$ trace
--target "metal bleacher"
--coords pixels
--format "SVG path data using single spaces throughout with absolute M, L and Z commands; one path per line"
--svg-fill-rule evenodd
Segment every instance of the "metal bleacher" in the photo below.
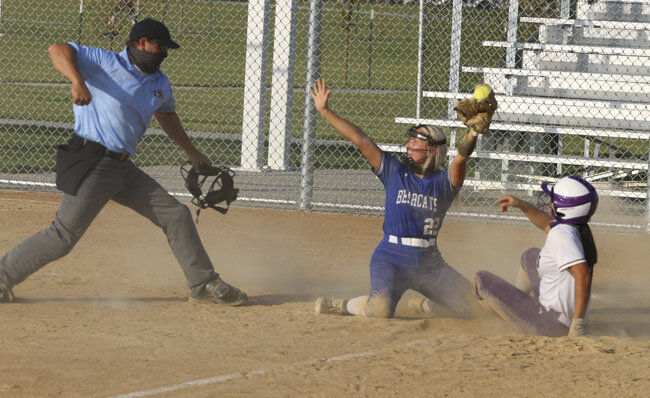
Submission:
M 473 156 L 478 158 L 474 180 L 469 180 L 469 185 L 487 184 L 494 188 L 523 186 L 560 175 L 566 165 L 581 166 L 583 176 L 594 181 L 610 181 L 637 175 L 648 170 L 648 143 L 650 139 L 650 23 L 650 0 L 578 0 L 573 11 L 565 1 L 561 18 L 546 18 L 518 17 L 518 2 L 511 0 L 509 14 L 507 41 L 483 41 L 483 47 L 505 49 L 506 57 L 503 67 L 460 66 L 459 72 L 479 74 L 493 89 L 500 106 L 490 129 L 500 133 L 500 138 L 483 136 Z M 463 126 L 449 110 L 445 118 L 397 117 L 397 123 L 426 123 L 451 128 L 453 146 L 455 129 Z M 619 186 L 608 186 L 601 190 L 607 195 L 644 199 L 648 193 Z M 469 94 L 454 92 L 451 83 L 449 92 L 421 90 L 421 98 L 447 99 L 450 103 Z M 581 156 L 562 150 L 563 137 L 576 136 L 585 139 Z M 516 31 L 519 24 L 536 25 L 537 33 L 532 41 L 518 43 Z M 617 146 L 616 139 L 636 140 L 647 152 L 633 154 Z M 450 147 L 450 156 L 456 151 Z

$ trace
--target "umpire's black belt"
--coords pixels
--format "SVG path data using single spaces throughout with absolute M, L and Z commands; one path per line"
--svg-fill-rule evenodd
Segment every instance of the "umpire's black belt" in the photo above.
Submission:
M 82 145 L 84 146 L 88 144 L 88 143 L 92 143 L 92 145 L 99 146 L 104 150 L 104 156 L 120 161 L 124 161 L 129 160 L 130 154 L 126 153 L 110 151 L 110 150 L 99 143 L 95 142 L 79 136 L 74 136 L 82 141 Z

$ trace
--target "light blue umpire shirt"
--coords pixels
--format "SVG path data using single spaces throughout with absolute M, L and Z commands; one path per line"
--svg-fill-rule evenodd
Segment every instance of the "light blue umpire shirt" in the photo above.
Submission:
M 131 63 L 128 57 L 126 47 L 121 53 L 90 47 L 80 46 L 72 42 L 67 42 L 77 51 L 77 66 L 92 96 L 90 104 L 83 106 L 73 105 L 76 134 L 91 141 L 99 142 L 110 150 L 116 152 L 126 152 L 134 156 L 137 147 L 151 121 L 154 113 L 175 113 L 175 102 L 168 77 L 161 71 L 151 74 L 144 74 Z

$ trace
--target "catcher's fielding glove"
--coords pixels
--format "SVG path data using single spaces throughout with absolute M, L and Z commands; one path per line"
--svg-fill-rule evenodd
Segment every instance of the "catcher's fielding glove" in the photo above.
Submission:
M 473 98 L 465 98 L 457 102 L 454 107 L 460 120 L 468 127 L 477 133 L 482 134 L 488 133 L 489 126 L 493 115 L 497 109 L 498 105 L 492 90 L 488 85 L 480 84 L 475 87 Z
M 214 209 L 223 214 L 227 213 L 230 203 L 237 199 L 239 189 L 234 188 L 234 179 L 235 172 L 228 168 L 223 166 L 212 166 L 201 163 L 198 167 L 200 171 L 197 173 L 194 168 L 192 162 L 186 161 L 180 168 L 181 174 L 185 181 L 185 186 L 193 196 L 192 203 L 200 208 L 197 211 L 197 222 L 201 209 L 210 208 Z M 203 193 L 202 188 L 205 183 L 210 180 L 209 185 L 208 192 Z M 216 206 L 222 202 L 226 203 L 225 207 Z

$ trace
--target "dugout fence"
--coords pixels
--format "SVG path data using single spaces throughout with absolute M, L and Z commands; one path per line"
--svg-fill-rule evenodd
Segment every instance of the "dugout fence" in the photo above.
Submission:
M 410 1 L 331 1 L 251 0 L 247 2 L 189 0 L 38 0 L 32 1 L 0 0 L 0 188 L 54 191 L 54 148 L 72 134 L 74 121 L 67 82 L 52 68 L 46 50 L 51 43 L 69 41 L 121 51 L 133 19 L 152 17 L 166 22 L 182 49 L 174 50 L 162 66 L 172 82 L 181 119 L 197 146 L 216 162 L 236 168 L 241 205 L 361 214 L 382 214 L 383 190 L 359 152 L 316 116 L 307 91 L 316 76 L 324 76 L 335 93 L 329 104 L 335 111 L 361 126 L 385 150 L 400 152 L 408 124 L 424 122 L 441 126 L 450 136 L 450 158 L 464 133 L 450 106 L 480 81 L 493 85 L 500 103 L 491 135 L 483 137 L 468 167 L 468 180 L 448 215 L 458 219 L 512 223 L 525 222 L 517 213 L 500 214 L 492 203 L 506 191 L 534 202 L 540 183 L 567 174 L 578 174 L 594 183 L 602 197 L 594 225 L 634 232 L 650 232 L 648 176 L 650 132 L 649 63 L 650 2 L 643 0 Z M 153 122 L 134 160 L 173 193 L 185 194 L 178 169 L 185 156 Z

